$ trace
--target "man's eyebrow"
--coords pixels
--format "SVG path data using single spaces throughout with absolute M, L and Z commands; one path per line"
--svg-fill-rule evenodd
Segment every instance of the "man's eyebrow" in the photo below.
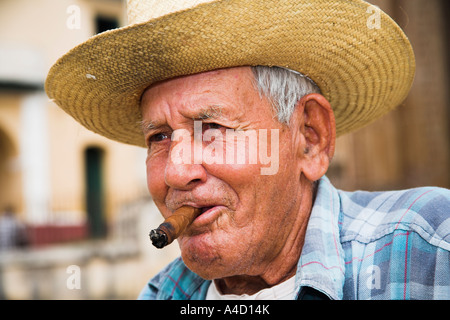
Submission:
M 200 120 L 215 119 L 221 116 L 222 114 L 222 107 L 218 105 L 211 105 L 200 110 L 199 112 L 192 116 L 192 120 Z M 162 124 L 158 124 L 157 122 L 149 120 L 143 120 L 139 122 L 140 127 L 144 134 L 152 130 L 154 130 L 163 126 Z
M 218 105 L 210 105 L 200 110 L 197 115 L 193 117 L 193 120 L 200 120 L 215 119 L 221 116 L 222 114 L 222 106 Z
M 155 122 L 148 120 L 142 120 L 141 122 L 140 120 L 140 125 L 141 129 L 143 132 L 145 134 L 150 131 L 155 129 L 159 127 Z

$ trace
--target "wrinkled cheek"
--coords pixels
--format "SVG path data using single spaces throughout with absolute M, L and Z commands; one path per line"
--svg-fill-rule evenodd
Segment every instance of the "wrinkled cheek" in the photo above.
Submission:
M 164 177 L 165 167 L 162 163 L 159 163 L 155 161 L 151 161 L 147 159 L 146 164 L 146 169 L 147 185 L 149 192 L 153 199 L 164 199 L 165 194 L 166 190 L 166 186 Z

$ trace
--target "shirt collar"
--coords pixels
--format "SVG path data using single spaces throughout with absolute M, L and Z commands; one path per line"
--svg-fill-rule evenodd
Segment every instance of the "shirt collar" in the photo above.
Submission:
M 202 300 L 206 295 L 207 289 L 209 286 L 210 281 L 205 280 L 187 268 L 182 259 L 180 256 L 149 282 L 149 286 L 155 288 L 157 300 Z
M 310 217 L 305 237 L 305 241 L 297 268 L 296 281 L 297 294 L 300 295 L 303 287 L 311 287 L 327 295 L 332 299 L 342 299 L 343 295 L 343 287 L 345 279 L 345 275 L 344 252 L 340 242 L 340 232 L 339 228 L 340 214 L 340 199 L 338 191 L 333 187 L 327 177 L 319 179 L 319 183 L 316 197 Z

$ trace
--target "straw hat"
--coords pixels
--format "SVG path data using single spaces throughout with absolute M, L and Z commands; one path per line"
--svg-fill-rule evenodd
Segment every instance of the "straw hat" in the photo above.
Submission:
M 128 0 L 128 26 L 97 35 L 75 48 L 58 60 L 49 72 L 45 87 L 48 95 L 57 104 L 88 129 L 114 140 L 140 146 L 145 145 L 140 125 L 141 118 L 139 104 L 142 93 L 152 83 L 174 77 L 234 66 L 255 65 L 278 66 L 298 71 L 310 77 L 320 88 L 323 94 L 330 102 L 335 114 L 338 136 L 356 129 L 378 118 L 402 102 L 408 94 L 414 77 L 415 65 L 414 55 L 408 39 L 396 23 L 383 12 L 375 12 L 370 4 L 359 0 Z M 379 26 L 369 24 L 379 14 Z

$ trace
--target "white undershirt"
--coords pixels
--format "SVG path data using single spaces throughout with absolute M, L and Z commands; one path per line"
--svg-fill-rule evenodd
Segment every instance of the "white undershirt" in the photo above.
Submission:
M 294 276 L 289 279 L 273 287 L 264 289 L 252 295 L 242 294 L 244 295 L 225 294 L 221 294 L 217 288 L 214 281 L 210 285 L 206 296 L 206 300 L 291 300 L 294 298 L 295 288 L 295 278 Z

